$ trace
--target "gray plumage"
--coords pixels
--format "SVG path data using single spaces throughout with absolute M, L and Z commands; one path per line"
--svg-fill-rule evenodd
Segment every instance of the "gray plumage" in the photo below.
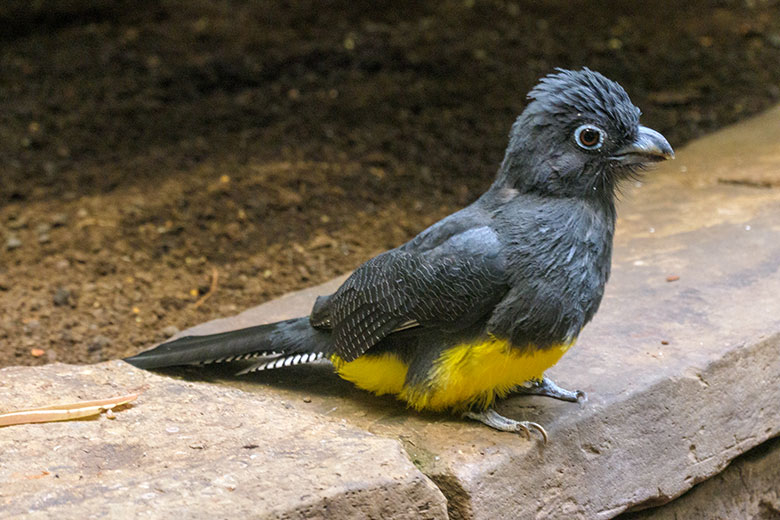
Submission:
M 318 298 L 310 316 L 217 336 L 180 338 L 127 360 L 144 368 L 263 356 L 256 369 L 277 368 L 335 354 L 345 361 L 390 350 L 409 363 L 408 381 L 424 381 L 441 349 L 475 338 L 495 337 L 509 340 L 514 349 L 547 348 L 574 340 L 598 309 L 609 275 L 615 219 L 614 197 L 618 182 L 634 173 L 644 164 L 672 156 L 672 149 L 661 135 L 638 124 L 639 112 L 619 85 L 586 68 L 580 71 L 560 71 L 543 79 L 529 94 L 530 103 L 511 128 L 508 147 L 494 184 L 473 204 L 426 229 L 404 245 L 381 254 L 360 266 L 334 294 Z

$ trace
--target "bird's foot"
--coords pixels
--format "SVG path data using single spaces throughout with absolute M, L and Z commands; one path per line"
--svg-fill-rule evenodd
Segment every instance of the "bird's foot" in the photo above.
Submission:
M 528 395 L 537 395 L 550 397 L 564 401 L 584 403 L 587 399 L 585 392 L 579 390 L 573 391 L 565 389 L 560 387 L 547 377 L 542 377 L 542 379 L 529 381 L 525 385 L 516 387 L 512 391 L 512 393 Z
M 522 421 L 517 421 L 508 418 L 501 415 L 492 408 L 478 412 L 471 411 L 464 413 L 464 417 L 481 422 L 486 425 L 500 431 L 522 433 L 530 440 L 532 434 L 532 430 L 536 431 L 541 435 L 544 445 L 548 440 L 548 434 L 542 426 L 534 422 Z

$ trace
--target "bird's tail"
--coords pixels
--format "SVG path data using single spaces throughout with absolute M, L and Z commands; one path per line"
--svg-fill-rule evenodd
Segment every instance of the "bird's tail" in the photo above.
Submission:
M 327 356 L 331 342 L 331 334 L 312 328 L 307 317 L 299 318 L 222 333 L 200 336 L 188 336 L 164 343 L 154 348 L 124 360 L 139 368 L 150 369 L 184 365 L 198 365 L 216 363 L 223 363 L 246 360 L 258 360 L 255 364 L 241 371 L 242 373 L 312 362 Z

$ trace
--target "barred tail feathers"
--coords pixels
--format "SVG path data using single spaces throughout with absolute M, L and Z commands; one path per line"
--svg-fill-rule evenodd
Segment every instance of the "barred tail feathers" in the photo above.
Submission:
M 329 333 L 317 330 L 311 327 L 308 317 L 299 318 L 222 333 L 200 336 L 188 336 L 164 343 L 152 349 L 124 360 L 139 368 L 150 369 L 184 365 L 197 365 L 257 359 L 261 361 L 240 373 L 244 373 L 311 362 L 322 358 L 330 349 L 331 338 Z

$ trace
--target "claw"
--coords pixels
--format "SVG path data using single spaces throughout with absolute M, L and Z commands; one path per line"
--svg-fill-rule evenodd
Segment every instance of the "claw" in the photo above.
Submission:
M 542 437 L 543 441 L 543 444 L 547 444 L 547 443 L 549 439 L 548 435 L 546 431 L 542 426 L 537 423 L 533 422 L 527 423 L 527 425 L 538 431 Z
M 526 421 L 517 421 L 504 417 L 491 408 L 483 411 L 477 412 L 472 411 L 464 413 L 464 417 L 475 420 L 500 431 L 522 433 L 530 440 L 532 436 L 532 430 L 536 431 L 541 435 L 544 445 L 548 442 L 549 438 L 545 429 L 537 423 Z
M 518 423 L 517 428 L 518 433 L 522 433 L 525 435 L 526 439 L 530 440 L 531 438 L 531 433 L 530 429 L 526 425 L 522 423 Z

